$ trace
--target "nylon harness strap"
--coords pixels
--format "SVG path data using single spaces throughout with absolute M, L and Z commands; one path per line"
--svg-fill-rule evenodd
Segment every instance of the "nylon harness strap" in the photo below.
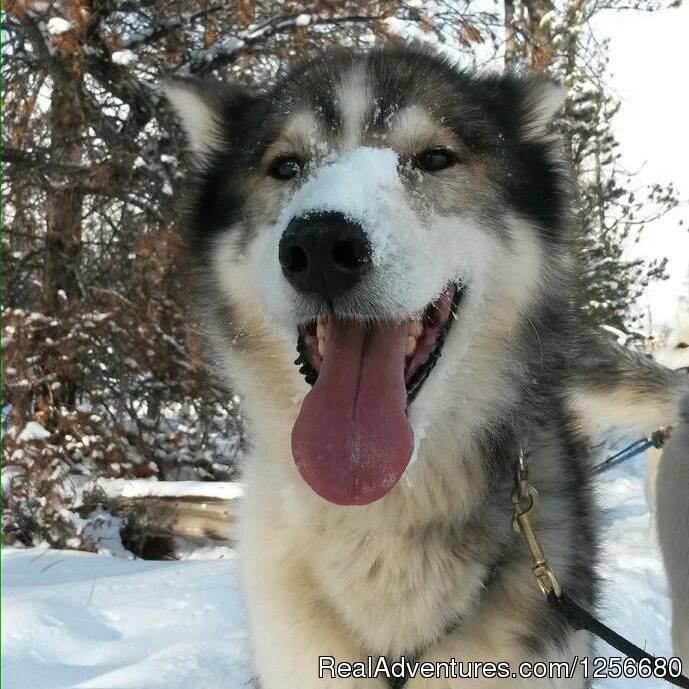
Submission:
M 631 642 L 617 633 L 609 627 L 601 622 L 590 613 L 569 597 L 566 593 L 562 592 L 559 597 L 552 593 L 548 595 L 548 603 L 555 609 L 563 615 L 571 627 L 576 630 L 586 630 L 598 637 L 628 657 L 637 661 L 648 660 L 652 667 L 656 667 L 655 662 L 657 658 Z M 689 689 L 689 678 L 683 675 L 675 677 L 665 675 L 660 678 L 676 686 Z
M 658 449 L 662 448 L 665 443 L 670 436 L 672 431 L 672 426 L 656 430 L 650 437 L 644 437 L 635 441 L 618 452 L 610 456 L 604 461 L 594 467 L 593 472 L 594 475 L 601 473 L 623 462 L 652 447 Z
M 559 597 L 552 591 L 547 597 L 548 603 L 565 618 L 569 625 L 576 631 L 588 631 L 628 657 L 636 661 L 647 660 L 655 668 L 656 657 L 637 646 L 604 624 L 562 591 Z M 675 677 L 667 675 L 661 677 L 653 675 L 655 677 L 663 679 L 671 684 L 684 689 L 689 689 L 689 678 L 682 674 Z M 408 677 L 390 679 L 389 683 L 390 689 L 403 689 L 407 682 Z

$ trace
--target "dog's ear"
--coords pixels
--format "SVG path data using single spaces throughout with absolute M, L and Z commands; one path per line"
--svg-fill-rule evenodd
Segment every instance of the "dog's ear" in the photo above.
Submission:
M 566 96 L 566 91 L 555 82 L 545 77 L 537 75 L 521 76 L 513 73 L 509 73 L 498 77 L 490 77 L 484 80 L 483 100 L 488 104 L 488 108 L 501 130 L 523 141 L 537 141 L 548 135 L 553 119 L 563 104 Z
M 176 114 L 185 131 L 191 152 L 198 160 L 217 150 L 222 150 L 232 135 L 232 131 L 237 129 L 236 123 L 246 112 L 257 98 L 249 89 L 240 85 L 230 85 L 185 78 L 172 78 L 164 81 L 162 85 L 163 92 Z
M 521 123 L 521 135 L 527 141 L 539 139 L 547 135 L 554 119 L 564 104 L 567 94 L 565 88 L 554 81 L 542 76 L 531 76 L 524 79 L 522 83 L 522 92 L 520 105 Z

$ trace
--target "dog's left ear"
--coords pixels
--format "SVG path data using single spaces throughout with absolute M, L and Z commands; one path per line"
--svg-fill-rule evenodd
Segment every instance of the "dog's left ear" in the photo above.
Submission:
M 257 99 L 253 93 L 241 85 L 230 85 L 185 78 L 175 78 L 164 81 L 161 88 L 168 101 L 172 106 L 185 131 L 191 152 L 199 160 L 228 144 L 228 140 L 237 129 L 237 122 Z
M 549 135 L 553 120 L 565 101 L 566 95 L 565 89 L 552 80 L 540 75 L 521 75 L 514 73 L 507 73 L 499 76 L 484 78 L 479 82 L 483 90 L 479 92 L 482 102 L 486 103 L 489 114 L 493 117 L 499 128 L 510 136 L 525 142 L 533 142 L 542 140 Z
M 529 141 L 540 139 L 549 133 L 551 124 L 563 105 L 567 95 L 564 87 L 549 79 L 539 76 L 531 76 L 522 79 L 521 88 L 521 94 L 519 100 L 519 113 L 521 117 L 521 134 L 524 140 Z

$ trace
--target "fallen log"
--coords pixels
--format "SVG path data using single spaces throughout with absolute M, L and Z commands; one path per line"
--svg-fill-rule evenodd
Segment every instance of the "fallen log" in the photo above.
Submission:
M 235 512 L 236 508 L 232 501 L 216 498 L 188 496 L 168 497 L 150 497 L 120 497 L 113 501 L 118 514 L 135 520 L 141 530 L 152 536 L 162 536 L 207 539 L 222 541 L 234 541 Z
M 236 541 L 235 532 L 238 502 L 242 494 L 241 484 L 225 482 L 166 481 L 110 479 L 99 479 L 95 485 L 85 488 L 93 500 L 96 495 L 99 502 L 103 502 L 111 513 L 123 517 L 126 525 L 123 540 L 128 541 L 128 547 L 142 557 L 156 559 L 174 553 L 174 539 L 184 539 L 202 543 L 213 542 L 219 545 L 231 545 Z

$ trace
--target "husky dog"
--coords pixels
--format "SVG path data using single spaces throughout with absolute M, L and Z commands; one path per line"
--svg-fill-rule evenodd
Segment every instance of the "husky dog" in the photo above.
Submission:
M 585 434 L 594 421 L 633 422 L 646 431 L 673 422 L 681 393 L 672 373 L 598 339 L 586 328 L 575 300 L 576 279 L 567 172 L 549 122 L 563 101 L 561 91 L 543 78 L 471 75 L 422 48 L 385 48 L 362 54 L 337 50 L 315 57 L 263 91 L 182 81 L 170 83 L 167 92 L 187 132 L 197 162 L 189 181 L 187 219 L 189 247 L 196 259 L 199 290 L 218 365 L 243 396 L 253 435 L 253 450 L 244 470 L 246 486 L 240 536 L 255 666 L 262 689 L 334 687 L 494 687 L 495 676 L 462 666 L 474 679 L 448 679 L 448 661 L 510 663 L 510 675 L 499 686 L 532 687 L 536 679 L 519 677 L 520 662 L 582 659 L 591 649 L 588 635 L 574 632 L 547 604 L 533 580 L 529 551 L 511 524 L 511 496 L 517 451 L 528 446 L 530 476 L 541 495 L 537 534 L 563 588 L 586 608 L 596 605 L 596 513 L 590 490 Z M 399 660 L 408 662 L 405 679 L 390 679 L 365 664 Z M 587 682 L 579 670 L 570 678 L 540 680 L 539 686 L 582 687 Z M 421 677 L 414 661 L 438 662 L 436 677 Z
M 657 532 L 668 580 L 672 605 L 672 634 L 674 655 L 681 658 L 684 669 L 689 668 L 689 402 L 684 408 L 683 421 L 673 432 L 657 469 Z
M 653 354 L 654 360 L 671 369 L 680 370 L 689 374 L 689 313 L 681 313 L 675 326 L 670 333 L 663 347 Z M 658 537 L 657 530 L 656 517 L 658 509 L 657 492 L 657 479 L 660 462 L 664 452 L 659 449 L 652 449 L 646 452 L 645 485 L 644 486 L 646 500 L 650 513 L 649 537 L 652 542 Z M 689 531 L 687 541 L 689 545 Z M 687 493 L 689 502 L 689 490 Z
M 668 580 L 673 611 L 672 622 L 673 654 L 681 658 L 684 669 L 689 668 L 689 399 L 682 412 L 682 423 L 673 429 L 672 436 L 662 453 L 658 450 L 648 453 L 646 469 L 646 493 L 652 517 L 656 516 L 656 529 Z M 661 363 L 689 374 L 689 322 L 685 316 L 670 335 L 666 348 L 662 349 L 656 358 Z

